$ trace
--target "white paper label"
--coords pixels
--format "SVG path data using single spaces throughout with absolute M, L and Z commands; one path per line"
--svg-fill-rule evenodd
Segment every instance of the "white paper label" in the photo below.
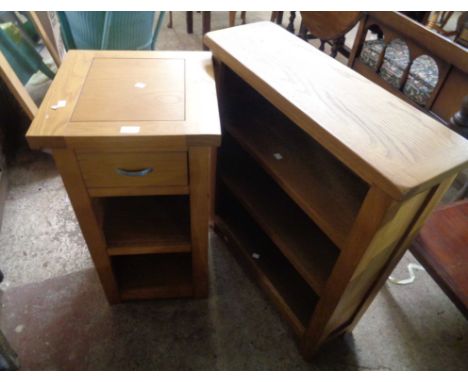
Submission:
M 142 89 L 146 87 L 146 83 L 142 82 L 136 82 L 134 85 L 135 89 L 136 88 Z
M 120 129 L 120 133 L 123 134 L 138 134 L 140 130 L 140 126 L 122 126 Z
M 280 160 L 284 158 L 283 157 L 280 153 L 274 153 L 273 155 L 276 160 Z
M 51 106 L 51 109 L 55 110 L 61 108 L 65 107 L 67 103 L 66 100 L 59 100 L 57 103 Z

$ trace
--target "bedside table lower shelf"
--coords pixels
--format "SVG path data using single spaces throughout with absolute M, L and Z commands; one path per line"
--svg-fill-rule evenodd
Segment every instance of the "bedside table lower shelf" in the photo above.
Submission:
M 158 254 L 119 256 L 111 258 L 112 265 L 119 289 L 122 300 L 128 300 L 185 297 L 189 297 L 193 296 L 192 264 L 190 253 L 179 253 L 177 254 Z

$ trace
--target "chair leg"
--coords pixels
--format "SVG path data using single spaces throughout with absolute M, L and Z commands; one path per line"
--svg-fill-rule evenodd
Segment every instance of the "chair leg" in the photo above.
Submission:
M 283 15 L 283 11 L 272 11 L 270 19 L 271 22 L 275 22 L 276 24 L 281 25 L 282 23 Z
M 204 35 L 207 33 L 211 30 L 211 12 L 209 11 L 203 11 L 202 14 L 202 35 Z M 203 46 L 203 50 L 208 50 L 208 48 L 204 43 Z
M 301 22 L 299 32 L 299 37 L 306 41 L 307 41 L 307 29 L 302 21 Z
M 283 11 L 279 11 L 278 14 L 276 22 L 278 25 L 282 25 L 283 19 L 283 13 L 284 13 Z
M 233 27 L 235 24 L 236 11 L 229 11 L 229 27 Z
M 294 27 L 294 23 L 296 16 L 296 11 L 290 11 L 290 16 L 288 26 L 287 25 L 287 30 L 292 33 L 294 33 L 295 32 Z
M 187 11 L 186 14 L 187 32 L 188 34 L 192 34 L 193 32 L 193 12 L 191 11 Z
M 338 52 L 343 48 L 345 40 L 345 37 L 343 36 L 339 38 L 332 41 L 331 44 L 331 57 L 334 58 L 336 57 Z
M 169 28 L 173 28 L 173 12 L 171 11 L 169 11 L 169 22 L 167 26 Z

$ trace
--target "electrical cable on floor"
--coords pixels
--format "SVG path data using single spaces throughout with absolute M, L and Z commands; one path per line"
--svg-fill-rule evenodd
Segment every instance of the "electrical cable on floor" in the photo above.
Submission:
M 401 285 L 405 285 L 413 283 L 415 281 L 416 277 L 414 270 L 420 270 L 424 271 L 425 269 L 421 266 L 415 263 L 411 263 L 407 266 L 409 274 L 409 277 L 405 279 L 398 279 L 391 276 L 388 277 L 388 281 L 389 281 L 394 284 Z

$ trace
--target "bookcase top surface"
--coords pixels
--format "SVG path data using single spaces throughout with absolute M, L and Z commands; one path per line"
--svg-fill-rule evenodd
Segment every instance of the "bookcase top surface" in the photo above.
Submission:
M 167 140 L 173 139 L 188 145 L 202 143 L 208 145 L 218 145 L 220 140 L 220 125 L 211 55 L 209 52 L 173 52 L 127 51 L 85 51 L 73 50 L 68 52 L 27 134 L 28 141 L 32 147 L 56 147 L 73 146 L 74 141 L 104 142 L 117 142 L 121 140 L 140 138 L 144 140 L 163 138 Z
M 448 128 L 371 81 L 282 28 L 270 22 L 260 22 L 212 32 L 205 35 L 205 43 L 212 51 L 216 58 L 224 63 L 295 123 L 339 159 L 349 168 L 368 183 L 376 185 L 397 199 L 426 188 L 468 165 L 468 141 Z

